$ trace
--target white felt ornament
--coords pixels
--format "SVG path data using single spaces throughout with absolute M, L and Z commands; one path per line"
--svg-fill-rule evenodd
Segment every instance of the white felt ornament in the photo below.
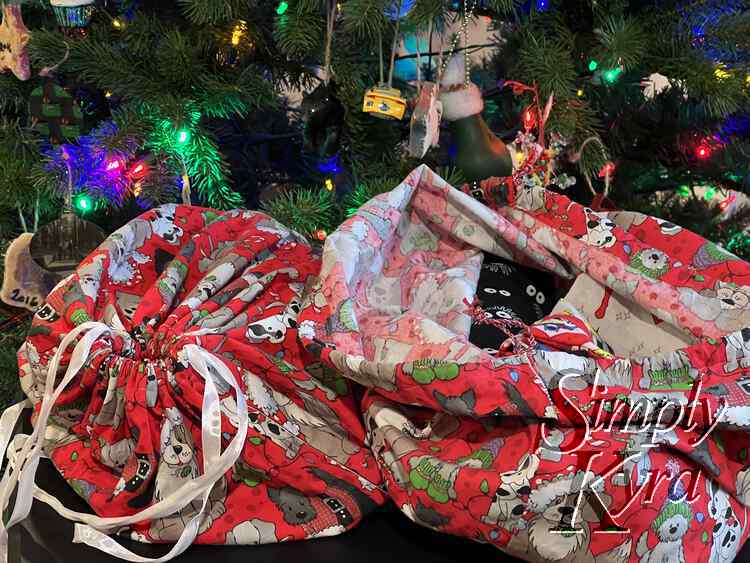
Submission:
M 439 100 L 439 88 L 437 84 L 430 82 L 422 82 L 419 87 L 420 88 L 415 107 L 411 118 L 409 144 L 408 149 L 410 156 L 422 159 L 430 147 L 438 146 L 442 114 L 442 104 Z
M 34 312 L 43 305 L 48 294 L 62 277 L 56 274 L 43 269 L 31 257 L 30 246 L 34 233 L 24 233 L 11 242 L 6 252 L 3 282 L 0 292 L 0 299 L 9 306 L 25 308 Z
M 30 39 L 30 34 L 23 22 L 20 5 L 14 4 L 7 4 L 2 7 L 2 22 L 0 26 L 0 72 L 9 70 L 20 80 L 24 81 L 29 79 L 31 75 L 27 46 Z

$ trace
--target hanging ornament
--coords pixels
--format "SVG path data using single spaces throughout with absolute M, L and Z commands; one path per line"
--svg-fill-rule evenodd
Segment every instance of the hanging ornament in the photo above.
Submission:
M 59 144 L 69 139 L 74 139 L 83 134 L 83 114 L 79 105 L 70 94 L 53 80 L 48 78 L 43 81 L 41 85 L 32 91 L 29 100 L 29 109 L 32 120 L 32 127 L 47 137 L 54 144 Z
M 36 263 L 45 270 L 64 277 L 74 271 L 80 262 L 105 240 L 106 235 L 98 226 L 91 222 L 83 220 L 74 213 L 73 206 L 72 170 L 68 161 L 68 185 L 64 195 L 63 207 L 61 216 L 57 219 L 39 229 L 34 235 L 30 244 L 30 253 Z M 94 206 L 84 193 L 76 198 L 76 204 L 79 209 L 85 212 Z
M 87 27 L 95 11 L 95 0 L 49 0 L 58 24 L 61 29 L 67 36 L 71 37 L 85 35 Z
M 92 222 L 83 220 L 74 213 L 71 205 L 65 204 L 61 217 L 39 229 L 31 241 L 30 248 L 31 255 L 36 263 L 45 270 L 65 276 L 73 272 L 81 261 L 103 242 L 106 237 L 105 233 Z M 92 207 L 91 200 L 85 198 L 77 202 L 79 206 Z
M 326 0 L 326 30 L 324 64 L 322 82 L 314 90 L 303 97 L 302 105 L 304 129 L 303 133 L 304 143 L 304 151 L 315 153 L 323 159 L 330 159 L 339 151 L 342 128 L 344 123 L 344 107 L 336 95 L 336 85 L 332 75 L 331 52 L 336 14 L 337 10 L 335 0 Z
M 455 164 L 471 184 L 490 177 L 502 177 L 510 175 L 513 168 L 511 156 L 505 144 L 491 132 L 481 115 L 484 105 L 481 93 L 476 85 L 472 83 L 469 76 L 468 51 L 464 48 L 464 56 L 458 55 L 446 61 L 441 72 L 440 87 L 440 98 L 443 108 L 443 117 L 450 122 L 456 149 Z M 464 0 L 464 14 L 462 28 L 467 45 L 468 21 L 474 9 L 468 11 Z
M 422 82 L 421 76 L 420 62 L 416 64 L 418 88 L 418 93 L 411 118 L 408 151 L 409 155 L 416 158 L 423 158 L 430 147 L 439 146 L 440 124 L 442 117 L 442 104 L 439 100 L 439 85 L 432 82 Z M 431 38 L 432 24 L 431 18 L 428 24 L 427 35 Z M 417 49 L 418 61 L 422 61 L 419 50 L 419 35 L 417 35 Z M 432 50 L 428 39 L 428 52 Z
M 423 158 L 430 147 L 439 146 L 440 123 L 442 116 L 442 104 L 439 100 L 439 89 L 437 84 L 430 82 L 422 82 L 419 87 L 419 91 L 414 110 L 411 118 L 408 151 L 410 156 L 417 158 Z
M 31 75 L 27 46 L 30 39 L 30 34 L 23 22 L 20 5 L 14 4 L 5 4 L 2 9 L 2 22 L 0 26 L 0 72 L 9 70 L 20 80 L 24 81 L 29 79 Z
M 403 118 L 406 110 L 407 103 L 406 99 L 402 97 L 400 90 L 382 85 L 368 89 L 365 95 L 363 105 L 363 112 L 372 114 L 376 117 L 391 118 L 399 120 Z
M 11 242 L 5 253 L 3 283 L 0 292 L 0 299 L 9 306 L 24 308 L 33 311 L 38 310 L 44 303 L 46 297 L 56 284 L 62 279 L 60 275 L 48 271 L 39 266 L 32 258 L 30 246 L 34 233 L 24 233 Z
M 334 82 L 330 81 L 327 85 L 323 82 L 311 92 L 304 96 L 301 106 L 303 113 L 304 135 L 304 151 L 316 154 L 322 158 L 331 158 L 339 149 L 345 114 L 344 106 L 336 96 L 336 87 Z
M 382 47 L 382 38 L 378 40 L 380 75 L 380 81 L 379 85 L 371 88 L 366 91 L 363 102 L 363 112 L 371 114 L 376 117 L 401 120 L 406 112 L 407 102 L 401 94 L 400 90 L 393 88 L 392 84 L 395 61 L 395 56 L 398 45 L 400 21 L 397 17 L 395 31 L 391 50 L 389 76 L 387 82 L 384 81 L 384 69 Z M 396 13 L 400 13 L 403 0 L 399 0 L 396 6 Z

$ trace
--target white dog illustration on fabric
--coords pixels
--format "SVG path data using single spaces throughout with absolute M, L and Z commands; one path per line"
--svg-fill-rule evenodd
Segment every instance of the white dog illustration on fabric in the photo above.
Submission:
M 731 505 L 728 493 L 715 484 L 712 480 L 706 478 L 706 492 L 710 498 L 708 506 L 709 517 L 716 522 L 712 530 L 712 542 L 710 555 L 708 563 L 730 563 L 734 560 L 740 545 L 742 535 L 747 524 L 747 509 L 745 509 L 745 523 L 741 529 L 740 522 Z
M 279 540 L 276 535 L 275 526 L 272 522 L 269 522 L 258 519 L 252 519 L 238 524 L 231 530 L 227 532 L 225 541 L 227 545 L 258 545 L 270 543 L 275 543 Z
M 138 218 L 133 220 L 115 232 L 103 243 L 102 248 L 109 250 L 110 255 L 109 276 L 115 283 L 132 283 L 135 277 L 137 269 L 134 264 L 144 264 L 150 261 L 149 257 L 138 251 L 154 234 L 172 245 L 178 245 L 183 233 L 183 229 L 174 223 L 176 204 L 166 204 L 152 210 L 154 216 L 150 219 Z
M 156 476 L 154 501 L 162 501 L 182 486 L 198 477 L 199 472 L 192 435 L 185 425 L 178 409 L 171 407 L 165 409 L 166 416 L 162 428 L 160 440 L 160 450 L 161 456 Z M 154 520 L 148 532 L 152 539 L 160 541 L 173 542 L 177 540 L 187 524 L 197 513 L 202 505 L 198 498 L 172 515 Z M 212 489 L 207 506 L 200 524 L 199 534 L 210 528 L 214 521 L 226 512 L 225 501 L 227 493 L 226 479 L 222 476 Z
M 516 470 L 500 474 L 500 483 L 495 492 L 487 514 L 481 517 L 483 523 L 495 525 L 500 525 L 509 521 L 518 520 L 526 508 L 526 504 L 521 497 L 531 494 L 530 481 L 534 476 L 538 468 L 540 460 L 535 454 L 525 454 L 521 459 Z
M 635 551 L 640 558 L 640 563 L 685 563 L 683 537 L 689 529 L 692 513 L 689 503 L 683 501 L 673 502 L 668 500 L 664 507 L 651 526 L 660 541 L 654 548 L 649 550 L 647 542 L 648 536 L 648 530 L 644 531 L 639 538 Z
M 579 238 L 590 245 L 601 248 L 609 248 L 615 245 L 617 240 L 612 230 L 617 226 L 614 222 L 602 214 L 594 212 L 591 209 L 585 208 L 586 220 L 586 225 L 587 233 Z

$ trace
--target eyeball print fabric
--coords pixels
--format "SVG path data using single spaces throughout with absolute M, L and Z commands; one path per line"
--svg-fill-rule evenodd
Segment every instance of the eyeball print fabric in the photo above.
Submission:
M 744 297 L 750 292 L 750 265 L 691 232 L 649 217 L 629 224 L 592 211 L 559 194 L 494 178 L 479 186 L 485 204 L 452 187 L 423 166 L 391 192 L 373 198 L 326 240 L 320 276 L 304 302 L 297 331 L 309 351 L 350 379 L 369 388 L 362 407 L 369 439 L 391 498 L 411 520 L 433 529 L 491 544 L 522 559 L 535 562 L 694 562 L 729 563 L 748 536 L 750 389 L 750 306 Z M 571 283 L 580 273 L 652 315 L 654 327 L 669 326 L 694 343 L 663 354 L 616 356 L 583 315 L 563 300 L 554 313 L 535 321 L 520 341 L 506 340 L 494 354 L 471 342 L 468 305 L 475 298 L 485 252 L 543 271 Z M 630 330 L 627 321 L 609 330 L 609 335 Z
M 526 324 L 530 324 L 540 319 L 551 311 L 555 303 L 556 290 L 553 276 L 549 273 L 520 266 L 509 261 L 484 253 L 476 294 L 476 298 L 481 309 L 493 319 L 500 321 L 514 321 Z M 499 328 L 473 319 L 469 336 L 469 342 L 493 352 L 507 336 Z M 520 329 L 510 326 L 510 330 L 517 332 Z
M 22 386 L 35 407 L 35 421 L 46 389 L 47 368 L 63 337 L 80 325 L 97 321 L 112 330 L 92 344 L 77 374 L 55 402 L 45 430 L 44 448 L 63 477 L 100 517 L 116 518 L 167 505 L 170 512 L 113 530 L 131 538 L 154 543 L 176 543 L 200 511 L 196 542 L 214 544 L 259 544 L 334 535 L 354 526 L 382 501 L 379 468 L 364 443 L 365 433 L 349 381 L 302 349 L 297 340 L 297 319 L 305 289 L 319 272 L 320 260 L 303 238 L 263 214 L 246 211 L 221 212 L 194 207 L 168 205 L 153 209 L 115 232 L 49 295 L 19 353 Z M 202 485 L 208 459 L 224 460 L 243 420 L 239 407 L 247 402 L 247 430 L 233 465 L 207 488 L 204 507 L 199 496 L 185 504 L 185 492 Z M 88 542 L 116 555 L 118 548 L 101 538 Z M 221 428 L 205 427 L 214 406 Z M 62 368 L 75 362 L 69 349 L 63 356 Z M 97 537 L 89 528 L 82 538 Z M 196 359 L 196 349 L 205 357 Z

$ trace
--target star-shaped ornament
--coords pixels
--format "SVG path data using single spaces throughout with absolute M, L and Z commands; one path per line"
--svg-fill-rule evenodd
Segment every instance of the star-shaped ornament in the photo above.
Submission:
M 31 73 L 27 45 L 30 39 L 30 34 L 23 22 L 20 5 L 14 4 L 5 4 L 2 9 L 3 18 L 0 27 L 0 72 L 10 70 L 20 80 L 24 81 L 30 79 Z

